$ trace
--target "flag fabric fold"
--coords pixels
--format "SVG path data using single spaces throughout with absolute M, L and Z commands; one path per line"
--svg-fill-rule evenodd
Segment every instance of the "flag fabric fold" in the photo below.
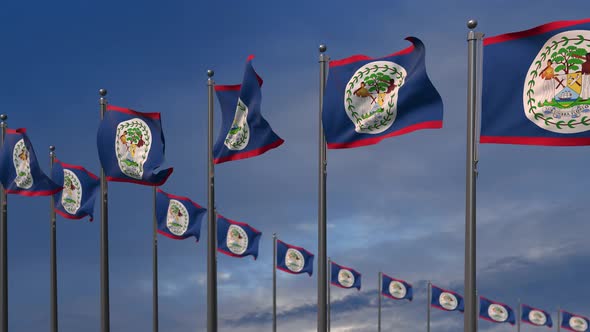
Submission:
M 590 324 L 590 320 L 586 317 L 578 315 L 562 310 L 561 309 L 562 318 L 561 327 L 570 331 L 579 332 L 584 332 L 589 331 Z
M 222 253 L 229 256 L 242 258 L 240 257 L 252 256 L 256 260 L 258 255 L 259 247 L 259 243 L 262 233 L 248 224 L 229 219 L 219 215 L 217 217 L 217 250 Z
M 481 129 L 480 143 L 487 143 L 558 146 L 590 145 L 590 18 L 574 21 L 558 21 L 539 26 L 528 30 L 500 35 L 484 39 Z
M 551 315 L 546 311 L 523 304 L 522 307 L 521 321 L 535 326 L 546 326 L 550 328 L 553 326 Z
M 32 145 L 27 135 L 25 127 L 17 129 L 7 129 L 3 146 L 0 152 L 0 181 L 8 194 L 16 194 L 24 196 L 49 196 L 60 192 L 63 188 L 51 180 L 41 169 L 39 165 Z
M 298 274 L 307 273 L 310 277 L 313 272 L 313 267 L 314 255 L 305 249 L 301 247 L 294 246 L 286 243 L 280 240 L 277 240 L 277 255 L 276 259 L 277 269 L 293 274 Z
M 272 129 L 261 113 L 261 92 L 262 80 L 257 74 L 252 65 L 253 56 L 250 56 L 247 61 L 242 83 L 238 85 L 216 85 L 215 90 L 221 106 L 222 118 L 221 129 L 213 151 L 215 164 L 258 156 L 283 144 L 284 140 L 279 137 Z
M 464 302 L 463 297 L 459 294 L 453 291 L 448 290 L 432 285 L 432 290 L 430 302 L 430 306 L 446 311 L 453 311 L 464 312 Z
M 338 287 L 348 289 L 353 288 L 357 288 L 360 292 L 361 286 L 361 274 L 357 271 L 353 269 L 331 262 L 331 284 Z
M 514 312 L 511 307 L 505 304 L 498 302 L 496 302 L 480 296 L 480 310 L 479 317 L 485 320 L 495 323 L 508 323 L 514 326 L 515 322 L 515 316 Z
M 393 278 L 385 274 L 382 274 L 382 279 L 381 292 L 383 295 L 396 300 L 401 300 L 405 299 L 411 301 L 413 300 L 413 290 L 412 285 L 405 281 L 400 279 Z
M 207 211 L 207 209 L 194 202 L 190 199 L 186 197 L 169 194 L 160 189 L 157 189 L 156 198 L 156 214 L 158 233 L 169 238 L 180 240 L 193 236 L 199 242 L 202 220 Z
M 431 129 L 442 128 L 443 112 L 442 99 L 428 77 L 425 65 L 425 47 L 417 37 L 407 37 L 413 45 L 401 51 L 381 58 L 371 58 L 361 54 L 340 60 L 331 61 L 324 99 L 322 121 L 328 148 L 332 149 L 351 148 L 375 144 L 386 138 L 401 135 L 421 129 Z
M 160 186 L 164 184 L 173 171 L 173 167 L 156 171 L 164 161 L 165 142 L 161 124 L 161 118 L 160 113 L 142 113 L 133 110 L 112 105 L 108 105 L 103 119 L 100 124 L 97 137 L 97 142 L 100 161 L 108 181 L 119 182 L 128 182 L 151 186 Z
M 89 215 L 89 221 L 93 221 L 94 205 L 95 201 L 100 189 L 100 178 L 81 166 L 64 163 L 55 158 L 52 173 L 52 180 L 63 187 L 63 190 L 54 195 L 55 206 L 54 207 L 55 212 L 67 219 L 81 219 Z

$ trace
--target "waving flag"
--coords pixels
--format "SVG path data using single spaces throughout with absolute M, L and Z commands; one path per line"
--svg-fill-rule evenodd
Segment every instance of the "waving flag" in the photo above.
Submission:
M 423 43 L 415 37 L 406 37 L 413 45 L 399 52 L 380 58 L 374 59 L 361 54 L 340 60 L 331 61 L 324 99 L 322 120 L 329 149 L 350 148 L 375 144 L 386 138 L 401 135 L 421 129 L 433 129 L 442 127 L 443 111 L 442 99 L 428 78 L 425 66 L 425 49 Z
M 308 273 L 310 277 L 313 272 L 313 265 L 314 255 L 303 248 L 287 244 L 281 240 L 277 240 L 277 269 L 293 274 Z
M 549 23 L 529 30 L 501 35 L 484 39 L 483 92 L 480 143 L 487 143 L 566 146 L 581 145 L 590 145 L 590 18 L 576 21 L 561 21 Z
M 539 309 L 523 304 L 522 309 L 521 321 L 535 326 L 546 326 L 550 328 L 553 326 L 551 317 L 549 313 L 543 310 Z
M 589 330 L 590 322 L 588 318 L 578 315 L 573 314 L 562 310 L 562 318 L 561 327 L 571 331 L 578 332 L 585 332 Z
M 255 259 L 257 259 L 260 238 L 262 233 L 249 225 L 248 224 L 228 219 L 218 214 L 217 221 L 217 250 L 224 254 L 235 257 L 243 257 L 251 255 Z
M 432 285 L 432 290 L 430 302 L 432 307 L 447 311 L 455 311 L 464 312 L 464 304 L 463 297 L 457 293 L 452 291 L 448 290 Z
M 479 317 L 486 320 L 496 323 L 509 323 L 513 325 L 515 324 L 515 315 L 513 311 L 510 307 L 505 304 L 497 302 L 492 301 L 483 297 L 480 297 L 480 312 Z
M 207 210 L 198 204 L 186 197 L 173 195 L 158 189 L 156 197 L 156 216 L 158 224 L 158 233 L 170 238 L 180 240 L 185 239 L 191 236 L 195 237 L 196 241 L 199 242 L 202 219 Z
M 62 187 L 55 183 L 46 175 L 42 171 L 38 163 L 31 143 L 26 134 L 26 128 L 15 129 L 7 129 L 4 144 L 0 153 L 0 180 L 7 193 L 28 196 L 50 196 L 62 190 Z
M 52 172 L 52 180 L 63 187 L 63 190 L 54 195 L 55 201 L 54 211 L 67 219 L 81 219 L 88 215 L 91 222 L 93 220 L 94 204 L 100 188 L 100 180 L 97 176 L 80 166 L 68 164 L 55 159 Z
M 413 290 L 412 285 L 401 279 L 396 279 L 386 275 L 387 274 L 382 274 L 382 281 L 381 292 L 383 295 L 391 298 L 397 300 L 408 299 L 406 300 L 412 301 L 413 297 Z
M 274 133 L 267 121 L 261 115 L 261 90 L 262 80 L 255 71 L 251 62 L 254 57 L 250 56 L 247 61 L 243 80 L 241 85 L 216 85 L 215 90 L 221 105 L 222 117 L 222 127 L 214 148 L 214 163 L 218 164 L 229 161 L 255 157 L 281 145 L 284 141 Z
M 361 286 L 361 274 L 354 269 L 339 265 L 331 261 L 331 284 L 343 288 L 357 288 L 360 292 Z
M 165 169 L 156 173 L 156 169 L 160 167 L 164 160 L 165 143 L 161 125 L 160 113 L 143 113 L 109 104 L 99 127 L 97 141 L 100 161 L 108 181 L 121 182 L 128 182 L 152 186 L 159 186 L 165 183 L 172 172 L 172 168 Z

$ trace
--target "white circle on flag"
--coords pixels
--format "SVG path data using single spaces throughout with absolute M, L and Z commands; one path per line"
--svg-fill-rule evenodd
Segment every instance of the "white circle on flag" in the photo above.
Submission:
M 341 269 L 338 274 L 338 281 L 343 287 L 348 288 L 352 287 L 354 285 L 355 279 L 354 275 L 350 271 L 345 269 Z
M 303 255 L 302 254 L 299 250 L 293 248 L 289 248 L 286 252 L 285 257 L 285 264 L 287 268 L 291 271 L 296 273 L 301 272 L 305 264 L 305 260 Z
M 546 314 L 541 311 L 533 309 L 529 312 L 528 317 L 529 321 L 535 325 L 540 326 L 542 326 L 546 324 L 547 320 Z
M 170 199 L 167 214 L 166 221 L 166 225 L 168 229 L 172 234 L 177 236 L 181 236 L 187 231 L 189 222 L 189 213 L 185 206 L 179 201 L 174 199 Z
M 504 306 L 497 304 L 491 304 L 488 308 L 488 316 L 495 321 L 500 322 L 505 322 L 508 318 L 508 312 Z
M 397 299 L 401 299 L 405 297 L 407 293 L 407 289 L 405 285 L 401 282 L 394 280 L 390 282 L 389 287 L 389 292 L 391 296 Z
M 248 247 L 248 237 L 247 233 L 243 229 L 243 228 L 237 225 L 232 224 L 228 229 L 226 240 L 226 244 L 228 248 L 233 254 L 240 255 L 244 254 Z
M 442 292 L 439 297 L 439 302 L 442 308 L 443 308 L 450 311 L 456 310 L 458 306 L 458 302 L 457 298 L 454 294 L 447 292 Z
M 571 328 L 575 331 L 580 332 L 584 332 L 588 330 L 588 324 L 585 319 L 584 319 L 580 317 L 574 316 L 569 319 L 569 324 Z

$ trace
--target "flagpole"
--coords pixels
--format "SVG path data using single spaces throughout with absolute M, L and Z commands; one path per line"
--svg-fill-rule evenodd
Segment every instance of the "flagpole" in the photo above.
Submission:
M 101 213 L 100 242 L 100 275 L 101 297 L 101 332 L 110 332 L 109 289 L 109 268 L 108 245 L 108 188 L 105 174 L 101 164 L 100 177 L 101 199 Z M 101 97 L 99 101 L 100 105 L 100 119 L 103 120 L 106 111 L 107 101 L 105 97 L 107 93 L 107 89 L 100 89 L 99 93 Z
M 1 210 L 0 215 L 0 274 L 0 332 L 8 332 L 8 289 L 7 282 L 8 284 L 7 257 L 7 196 L 4 187 L 0 183 L 0 206 Z M 0 123 L 0 147 L 1 145 L 3 148 L 7 125 L 6 123 L 7 115 L 1 113 L 0 118 L 1 122 Z
M 214 184 L 213 139 L 214 95 L 214 82 L 212 78 L 214 74 L 214 70 L 208 70 L 207 73 L 208 78 L 207 82 L 208 90 L 208 220 L 208 239 L 207 262 L 207 332 L 217 332 L 217 279 L 216 244 L 216 232 Z
M 153 189 L 153 331 L 158 332 L 159 326 L 159 320 L 158 297 L 158 253 L 157 230 L 156 203 L 156 195 L 157 187 L 154 186 Z
M 322 123 L 322 112 L 324 91 L 326 82 L 326 65 L 329 60 L 328 56 L 323 53 L 327 50 L 327 46 L 323 44 L 319 46 L 320 79 L 319 98 L 319 189 L 318 198 L 319 202 L 318 217 L 318 322 L 317 324 L 318 332 L 324 332 L 328 331 L 329 318 L 328 303 L 327 295 L 329 291 L 329 285 L 325 284 L 328 279 L 326 259 L 327 259 L 327 233 L 326 210 L 326 177 L 327 173 L 326 148 L 326 143 Z
M 517 332 L 520 332 L 521 328 L 521 315 L 522 307 L 521 302 L 519 297 L 518 302 L 518 308 L 517 315 L 518 313 L 517 322 Z
M 465 244 L 465 273 L 464 277 L 465 301 L 464 332 L 477 332 L 477 309 L 476 286 L 476 182 L 477 169 L 475 132 L 476 130 L 476 114 L 479 96 L 477 92 L 478 81 L 480 78 L 477 71 L 478 45 L 483 37 L 482 33 L 471 31 L 477 27 L 477 20 L 471 20 L 466 24 L 470 30 L 468 34 L 468 66 L 467 137 L 466 186 L 466 211 Z
M 562 309 L 558 308 L 557 315 L 557 323 L 556 321 L 557 328 L 557 332 L 560 332 L 561 322 L 560 323 L 561 319 L 561 310 Z
M 379 272 L 378 275 L 378 321 L 378 332 L 381 332 L 381 315 L 382 295 L 382 272 Z
M 276 233 L 273 233 L 273 332 L 276 332 L 277 328 L 276 306 L 276 275 L 277 263 L 276 265 L 277 259 L 277 237 Z
M 432 284 L 430 280 L 428 281 L 427 296 L 427 332 L 430 332 L 431 311 Z
M 57 277 L 56 254 L 56 214 L 54 209 L 55 205 L 55 200 L 53 195 L 50 196 L 50 304 L 51 308 L 50 309 L 50 332 L 58 332 L 58 317 L 57 310 L 58 306 L 57 299 Z M 55 146 L 49 146 L 50 154 L 50 173 L 53 169 L 55 160 Z
M 331 292 L 330 294 L 331 286 L 331 279 L 328 279 L 327 282 L 327 331 L 330 332 L 331 326 Z M 328 256 L 327 262 L 328 264 L 329 278 L 331 278 L 331 260 Z

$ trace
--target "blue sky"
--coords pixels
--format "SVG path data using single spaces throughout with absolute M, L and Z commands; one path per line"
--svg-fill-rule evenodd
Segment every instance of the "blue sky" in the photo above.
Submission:
M 362 292 L 333 289 L 332 329 L 336 332 L 375 331 L 377 271 L 409 281 L 415 285 L 415 302 L 403 304 L 384 299 L 384 330 L 423 331 L 426 311 L 425 281 L 463 292 L 466 89 L 466 20 L 479 19 L 479 30 L 489 36 L 526 29 L 551 21 L 583 18 L 590 8 L 587 0 L 573 0 L 564 5 L 554 1 L 418 1 L 334 2 L 110 1 L 16 1 L 2 3 L 0 22 L 3 49 L 0 53 L 0 108 L 11 128 L 26 127 L 44 171 L 48 172 L 48 145 L 56 145 L 58 159 L 100 172 L 95 138 L 98 125 L 98 88 L 107 88 L 109 103 L 146 112 L 162 112 L 167 164 L 176 167 L 173 175 L 162 189 L 206 205 L 206 69 L 214 69 L 217 84 L 236 84 L 241 80 L 247 55 L 255 54 L 254 67 L 264 79 L 262 113 L 286 144 L 257 158 L 221 164 L 216 169 L 217 208 L 225 217 L 247 222 L 263 232 L 258 261 L 219 256 L 219 331 L 260 332 L 271 328 L 272 232 L 277 232 L 282 240 L 317 253 L 317 179 L 318 45 L 326 42 L 332 60 L 360 53 L 378 57 L 409 46 L 404 37 L 414 35 L 425 43 L 428 74 L 444 100 L 444 129 L 418 132 L 386 140 L 374 146 L 328 152 L 328 192 L 329 254 L 337 263 L 355 268 L 363 274 Z M 590 316 L 590 289 L 587 284 L 589 252 L 585 166 L 590 162 L 584 147 L 545 147 L 486 145 L 480 147 L 478 190 L 478 293 L 516 307 L 517 300 L 555 312 L 557 307 Z M 146 331 L 151 329 L 151 188 L 114 182 L 110 186 L 110 238 L 111 331 Z M 10 332 L 41 331 L 49 326 L 49 198 L 28 198 L 9 196 L 9 278 Z M 95 223 L 58 219 L 59 318 L 61 331 L 99 331 L 99 211 Z M 206 229 L 203 225 L 202 242 L 174 241 L 160 236 L 160 331 L 206 331 Z M 317 276 L 278 274 L 279 331 L 315 331 Z M 432 330 L 446 332 L 462 330 L 462 315 L 434 310 Z M 480 321 L 481 331 L 510 331 L 511 327 Z

